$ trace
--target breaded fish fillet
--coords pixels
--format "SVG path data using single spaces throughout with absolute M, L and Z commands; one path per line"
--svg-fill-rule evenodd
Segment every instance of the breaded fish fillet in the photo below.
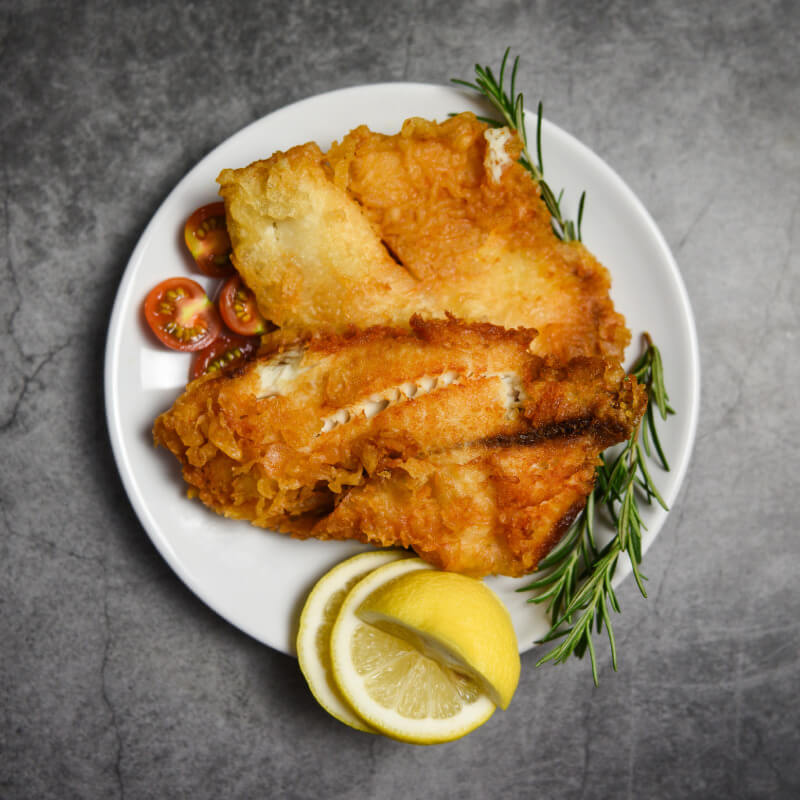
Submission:
M 563 366 L 529 352 L 535 331 L 414 317 L 406 330 L 376 327 L 342 336 L 328 335 L 255 359 L 232 373 L 198 378 L 155 424 L 154 438 L 178 457 L 191 493 L 218 512 L 302 537 L 353 538 L 385 545 L 406 544 L 434 563 L 476 574 L 518 574 L 533 568 L 540 554 L 551 545 L 591 490 L 599 451 L 628 437 L 644 411 L 644 390 L 615 363 L 580 357 Z M 394 511 L 407 516 L 416 496 L 443 482 L 453 487 L 453 495 L 438 491 L 441 519 L 466 519 L 464 497 L 486 509 L 481 520 L 464 528 L 461 551 L 455 556 L 452 541 L 460 529 L 444 522 L 426 531 L 383 524 Z M 424 517 L 420 506 L 420 523 L 436 521 L 430 509 Z M 484 557 L 496 545 L 504 552 Z
M 509 328 L 523 326 L 539 330 L 533 352 L 566 360 L 578 356 L 598 356 L 621 360 L 630 336 L 623 319 L 612 307 L 608 272 L 580 242 L 562 243 L 554 234 L 536 183 L 518 161 L 520 140 L 509 129 L 492 129 L 467 112 L 440 124 L 410 118 L 397 135 L 387 136 L 359 127 L 324 154 L 315 143 L 301 145 L 241 169 L 223 171 L 218 178 L 233 246 L 233 260 L 246 283 L 255 291 L 262 313 L 282 329 L 277 336 L 290 340 L 297 332 L 334 331 L 378 325 L 405 326 L 412 314 L 440 316 L 446 311 L 468 321 L 486 321 Z
M 598 455 L 609 438 L 601 427 L 575 435 L 550 437 L 529 443 L 524 438 L 510 439 L 500 447 L 488 443 L 432 455 L 426 458 L 399 460 L 369 479 L 363 486 L 351 488 L 332 512 L 317 522 L 309 534 L 319 538 L 350 538 L 355 530 L 361 539 L 379 546 L 388 545 L 408 547 L 439 568 L 477 576 L 492 574 L 519 576 L 529 573 L 558 541 L 582 509 L 594 485 Z

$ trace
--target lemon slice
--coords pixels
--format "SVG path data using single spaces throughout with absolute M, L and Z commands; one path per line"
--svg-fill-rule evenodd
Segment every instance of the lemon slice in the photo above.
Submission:
M 299 665 L 312 693 L 321 706 L 333 716 L 353 728 L 374 733 L 374 729 L 365 724 L 343 698 L 333 677 L 330 654 L 330 633 L 342 603 L 347 594 L 356 583 L 375 568 L 409 556 L 406 552 L 398 550 L 365 552 L 341 562 L 319 580 L 308 597 L 301 613 L 296 643 Z
M 442 575 L 421 559 L 409 558 L 377 568 L 356 584 L 343 602 L 331 634 L 331 656 L 334 677 L 345 699 L 359 717 L 377 730 L 394 738 L 419 744 L 431 744 L 460 738 L 484 723 L 495 710 L 495 705 L 472 676 L 426 655 L 413 644 L 361 620 L 358 611 L 371 595 L 395 579 L 424 572 L 430 575 Z
M 504 709 L 508 706 L 519 682 L 520 664 L 518 644 L 509 612 L 496 595 L 481 581 L 457 573 L 417 571 L 395 577 L 372 592 L 356 611 L 361 619 L 409 642 L 423 652 L 451 669 L 467 675 L 477 682 L 494 703 Z

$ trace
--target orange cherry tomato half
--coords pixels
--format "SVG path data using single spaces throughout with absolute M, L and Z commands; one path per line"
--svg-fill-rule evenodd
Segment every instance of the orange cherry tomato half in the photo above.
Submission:
M 194 358 L 190 375 L 191 380 L 209 372 L 216 372 L 239 364 L 256 353 L 260 344 L 260 337 L 244 337 L 224 331 L 210 346 L 198 352 Z
M 161 282 L 149 292 L 145 300 L 144 308 L 145 316 L 154 334 L 169 348 L 181 351 L 198 351 L 210 345 L 220 334 L 222 326 L 216 307 L 209 299 L 200 285 L 189 278 L 172 278 Z
M 258 309 L 254 293 L 243 283 L 241 277 L 237 274 L 227 280 L 221 288 L 218 301 L 221 315 L 224 322 L 233 332 L 245 336 L 260 335 L 266 331 L 266 321 Z
M 223 278 L 235 273 L 235 269 L 230 259 L 232 249 L 229 235 L 227 230 L 224 203 L 217 202 L 199 208 L 190 216 L 185 225 L 184 236 L 186 244 L 201 272 L 212 277 Z

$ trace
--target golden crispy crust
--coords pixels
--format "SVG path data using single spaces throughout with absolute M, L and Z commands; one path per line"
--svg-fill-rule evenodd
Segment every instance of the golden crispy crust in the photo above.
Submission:
M 629 435 L 644 409 L 644 391 L 614 363 L 581 357 L 564 366 L 529 352 L 535 334 L 527 329 L 510 331 L 487 324 L 463 324 L 454 319 L 427 321 L 415 317 L 406 329 L 377 328 L 312 338 L 296 348 L 261 356 L 233 373 L 198 379 L 154 425 L 155 442 L 167 447 L 179 458 L 191 493 L 220 513 L 300 536 L 361 539 L 383 544 L 410 545 L 431 562 L 476 574 L 499 572 L 516 575 L 533 567 L 575 506 L 581 505 L 590 490 L 598 452 Z M 467 527 L 458 557 L 450 555 L 449 526 L 430 529 L 426 539 L 409 528 L 400 536 L 395 525 L 378 526 L 381 507 L 393 508 L 401 519 L 420 494 L 443 482 L 465 488 L 451 497 L 458 507 L 440 509 L 451 521 L 472 504 L 482 504 L 495 515 L 491 524 Z M 482 553 L 488 541 L 496 541 L 501 553 L 487 560 Z M 547 485 L 555 499 L 548 506 L 533 485 Z M 409 484 L 409 475 L 424 475 L 418 486 Z M 475 454 L 465 465 L 464 453 Z
M 562 243 L 553 235 L 549 215 L 529 174 L 516 162 L 520 142 L 512 135 L 505 146 L 508 159 L 498 179 L 488 167 L 487 126 L 468 113 L 440 123 L 409 119 L 398 134 L 389 137 L 358 127 L 324 155 L 315 144 L 302 145 L 239 170 L 226 170 L 219 176 L 237 268 L 257 295 L 261 311 L 282 329 L 279 334 L 288 338 L 320 330 L 340 332 L 350 326 L 405 325 L 414 312 L 437 317 L 448 311 L 463 319 L 539 330 L 533 351 L 566 360 L 579 355 L 602 356 L 620 360 L 630 337 L 622 317 L 615 312 L 609 294 L 608 271 L 579 243 Z

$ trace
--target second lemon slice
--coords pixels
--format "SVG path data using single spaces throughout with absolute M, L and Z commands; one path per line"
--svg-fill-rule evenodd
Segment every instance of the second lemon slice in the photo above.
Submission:
M 396 579 L 418 573 L 441 575 L 420 559 L 408 558 L 379 567 L 357 583 L 344 600 L 331 634 L 331 655 L 334 678 L 347 702 L 359 716 L 372 727 L 394 738 L 421 744 L 430 744 L 459 738 L 485 722 L 496 707 L 473 674 L 452 665 L 433 652 L 431 657 L 422 652 L 417 645 L 366 622 L 359 616 L 360 610 L 373 594 Z

